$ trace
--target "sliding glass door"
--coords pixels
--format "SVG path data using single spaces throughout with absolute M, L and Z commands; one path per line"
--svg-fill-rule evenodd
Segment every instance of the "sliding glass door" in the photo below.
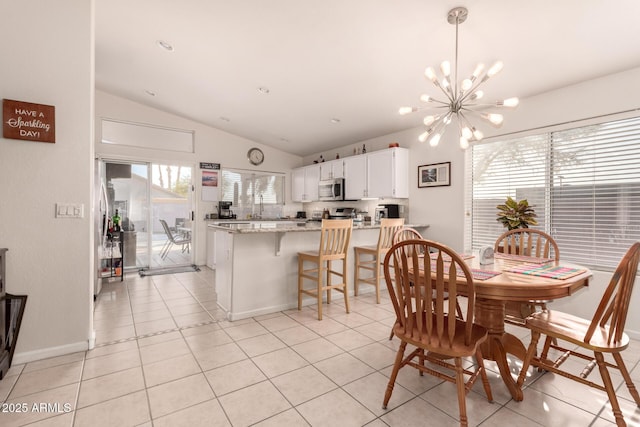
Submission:
M 113 223 L 113 218 L 117 212 L 123 232 L 124 244 L 124 262 L 125 270 L 134 270 L 159 268 L 193 264 L 191 223 L 193 208 L 193 197 L 192 168 L 188 166 L 118 161 L 103 161 L 101 165 L 101 187 L 98 193 L 102 195 L 97 221 L 100 225 L 101 238 Z M 167 228 L 163 226 L 162 221 L 166 222 Z
M 193 264 L 192 235 L 193 192 L 192 167 L 155 163 L 150 165 L 152 178 L 150 190 L 151 196 L 150 212 L 151 220 L 151 268 Z

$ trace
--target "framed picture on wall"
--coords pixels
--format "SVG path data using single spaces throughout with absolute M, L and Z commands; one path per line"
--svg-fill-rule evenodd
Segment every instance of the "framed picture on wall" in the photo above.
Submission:
M 450 161 L 441 163 L 418 166 L 418 187 L 421 188 L 425 187 L 450 186 Z

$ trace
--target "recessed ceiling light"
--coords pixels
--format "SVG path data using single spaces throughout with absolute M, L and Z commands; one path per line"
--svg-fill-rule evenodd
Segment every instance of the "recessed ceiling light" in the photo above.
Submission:
M 267 94 L 271 91 L 266 87 L 258 87 L 258 91 L 264 94 Z
M 146 89 L 143 91 L 148 95 L 154 97 L 156 96 L 156 93 L 150 90 Z
M 174 51 L 174 47 L 169 43 L 163 40 L 158 40 L 157 42 L 158 46 L 165 50 L 170 52 Z
M 332 118 L 330 121 L 335 124 L 340 123 L 340 119 L 336 118 Z

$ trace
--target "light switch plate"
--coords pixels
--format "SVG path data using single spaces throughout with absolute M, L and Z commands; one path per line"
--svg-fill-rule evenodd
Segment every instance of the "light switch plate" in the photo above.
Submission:
M 56 203 L 56 218 L 84 218 L 84 205 L 80 203 Z

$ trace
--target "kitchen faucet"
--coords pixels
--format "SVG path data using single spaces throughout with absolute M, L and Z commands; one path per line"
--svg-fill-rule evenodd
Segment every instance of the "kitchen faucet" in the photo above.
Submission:
M 264 208 L 263 199 L 263 195 L 262 192 L 259 196 L 259 202 L 260 200 L 259 209 L 259 216 L 261 219 L 263 214 Z

